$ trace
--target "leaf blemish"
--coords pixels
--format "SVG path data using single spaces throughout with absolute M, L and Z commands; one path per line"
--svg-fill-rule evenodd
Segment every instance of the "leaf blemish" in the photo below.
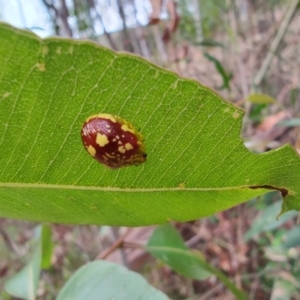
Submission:
M 6 98 L 12 94 L 9 92 L 5 92 L 2 97 L 5 98 Z
M 185 188 L 185 184 L 183 183 L 179 183 L 178 187 L 181 189 L 184 189 Z
M 48 54 L 49 50 L 50 49 L 46 46 L 45 45 L 42 49 L 42 55 L 44 56 Z
M 56 53 L 60 55 L 61 53 L 61 47 L 58 47 L 56 51 Z
M 42 72 L 46 71 L 46 68 L 44 63 L 37 63 L 36 66 L 38 70 Z
M 256 185 L 258 186 L 249 186 L 250 189 L 258 189 L 263 188 L 265 189 L 276 190 L 280 192 L 283 198 L 284 198 L 288 195 L 291 194 L 287 189 L 283 188 L 279 188 L 269 185 L 260 185 L 262 186 Z
M 234 120 L 235 119 L 239 118 L 240 114 L 236 111 L 235 111 L 232 116 L 233 116 Z

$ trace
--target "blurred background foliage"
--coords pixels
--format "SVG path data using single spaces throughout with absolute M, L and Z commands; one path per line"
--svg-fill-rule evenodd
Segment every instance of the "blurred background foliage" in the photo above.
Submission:
M 298 0 L 181 0 L 36 0 L 32 1 L 18 0 L 10 1 L 0 0 L 0 19 L 35 32 L 43 37 L 54 35 L 91 40 L 117 51 L 127 51 L 138 54 L 155 63 L 186 77 L 192 78 L 216 90 L 227 100 L 243 108 L 245 113 L 242 135 L 246 145 L 251 151 L 264 152 L 290 142 L 300 154 L 300 5 Z M 300 231 L 296 213 L 291 212 L 276 220 L 279 211 L 280 199 L 277 193 L 270 194 L 211 217 L 182 224 L 172 224 L 180 234 L 185 243 L 184 248 L 199 250 L 211 265 L 225 273 L 238 288 L 245 290 L 249 299 L 300 299 L 299 281 L 300 277 Z M 181 275 L 178 267 L 156 259 L 147 252 L 144 247 L 153 234 L 154 227 L 128 229 L 91 226 L 70 226 L 53 224 L 49 227 L 43 227 L 42 246 L 45 255 L 41 258 L 43 267 L 37 289 L 37 299 L 55 299 L 63 285 L 80 266 L 100 258 L 119 263 L 142 274 L 150 283 L 173 299 L 232 299 L 232 295 L 214 275 L 201 281 Z M 36 250 L 37 224 L 12 220 L 0 219 L 0 299 L 17 299 L 4 291 L 4 283 L 31 261 L 31 257 Z

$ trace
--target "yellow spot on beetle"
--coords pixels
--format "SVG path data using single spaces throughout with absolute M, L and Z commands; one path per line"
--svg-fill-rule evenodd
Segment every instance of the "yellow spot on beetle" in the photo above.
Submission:
M 103 147 L 109 143 L 108 137 L 104 134 L 97 133 L 96 142 L 100 147 Z
M 91 145 L 89 145 L 87 149 L 88 153 L 94 157 L 96 154 L 96 149 Z
M 97 116 L 98 118 L 102 118 L 110 120 L 115 123 L 116 122 L 116 118 L 113 116 L 109 114 L 98 114 Z
M 108 153 L 105 153 L 105 157 L 106 156 L 109 158 L 114 159 L 115 157 L 115 156 Z
M 121 127 L 122 130 L 126 132 L 130 132 L 134 134 L 135 134 L 135 132 L 132 128 L 128 128 L 130 127 L 126 124 L 123 124 Z
M 125 145 L 125 149 L 128 151 L 132 149 L 133 149 L 133 147 L 130 143 L 126 143 Z
M 124 146 L 120 146 L 119 145 L 118 150 L 120 153 L 125 153 L 126 151 L 126 150 Z

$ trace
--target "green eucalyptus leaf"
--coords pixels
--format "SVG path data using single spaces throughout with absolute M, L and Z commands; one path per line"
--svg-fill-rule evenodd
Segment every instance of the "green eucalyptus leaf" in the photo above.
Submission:
M 253 94 L 248 95 L 247 100 L 252 103 L 255 104 L 272 104 L 276 102 L 276 100 L 272 97 L 268 95 L 264 94 L 255 93 Z
M 4 288 L 9 294 L 22 299 L 31 300 L 36 300 L 36 294 L 38 287 L 39 280 L 41 267 L 42 255 L 42 245 L 40 231 L 43 229 L 39 227 L 38 230 L 39 231 L 37 239 L 37 243 L 34 250 L 31 258 L 27 264 L 18 272 L 9 279 L 5 284 Z
M 129 299 L 134 300 L 166 300 L 169 298 L 158 290 L 149 285 L 145 279 L 139 274 L 128 270 L 122 266 L 106 261 L 96 261 L 87 264 L 79 269 L 67 282 L 58 295 L 57 300 L 80 300 L 84 299 L 93 300 L 105 300 L 110 299 L 125 300 Z
M 229 280 L 227 276 L 216 268 L 215 268 L 203 259 L 202 254 L 198 251 L 190 251 L 179 249 L 174 248 L 166 247 L 147 246 L 146 250 L 150 252 L 155 256 L 159 258 L 164 255 L 170 257 L 177 257 L 180 261 L 184 261 L 188 263 L 185 267 L 178 262 L 177 267 L 169 265 L 176 271 L 186 277 L 195 279 L 202 280 L 208 277 L 208 273 L 215 276 L 235 295 L 236 299 L 241 300 L 247 299 L 243 291 L 237 288 L 235 284 Z M 206 273 L 203 273 L 205 269 Z
M 42 251 L 42 260 L 41 265 L 42 269 L 48 269 L 51 265 L 51 261 L 53 249 L 54 245 L 52 239 L 52 233 L 51 226 L 48 224 L 43 224 L 42 229 L 41 235 Z
M 230 82 L 233 76 L 225 70 L 225 69 L 220 61 L 216 58 L 208 53 L 204 53 L 204 56 L 210 61 L 214 63 L 216 69 L 221 76 L 223 80 L 223 84 L 220 88 L 219 86 L 219 90 L 226 89 L 230 90 Z
M 279 125 L 289 127 L 293 127 L 300 126 L 300 118 L 293 118 L 288 120 L 282 121 L 280 122 Z
M 246 232 L 244 236 L 244 240 L 247 242 L 253 238 L 264 232 L 268 232 L 278 228 L 283 224 L 288 221 L 297 216 L 297 212 L 293 211 L 291 211 L 282 216 L 279 220 L 276 220 L 276 217 L 280 208 L 280 203 L 276 202 L 263 210 L 253 221 L 253 223 L 250 229 Z
M 193 43 L 198 46 L 211 47 L 218 47 L 225 48 L 225 45 L 219 42 L 212 39 L 204 39 L 200 42 Z
M 244 292 L 237 288 L 235 284 L 230 281 L 225 275 L 206 261 L 201 252 L 197 251 L 192 251 L 187 248 L 178 232 L 169 224 L 165 224 L 156 228 L 149 240 L 146 247 L 146 250 L 169 266 L 174 270 L 186 277 L 201 280 L 208 278 L 210 276 L 214 275 L 235 295 L 237 299 L 243 300 L 246 299 Z
M 282 243 L 280 244 L 280 248 L 283 249 L 288 249 L 298 247 L 300 246 L 300 234 L 299 236 L 300 229 L 300 225 L 298 225 L 293 228 L 287 231 L 283 237 L 282 238 Z
M 300 160 L 298 154 L 288 145 L 274 151 L 262 154 L 251 153 L 244 145 L 240 135 L 243 111 L 224 100 L 213 91 L 193 80 L 184 79 L 169 71 L 162 69 L 139 57 L 125 53 L 116 53 L 91 42 L 56 38 L 41 39 L 32 33 L 0 23 L 0 216 L 5 217 L 38 221 L 81 224 L 96 224 L 138 226 L 163 223 L 169 220 L 186 221 L 213 214 L 273 190 L 279 190 L 285 198 L 283 211 L 300 208 Z M 99 112 L 115 114 L 127 120 L 140 130 L 145 139 L 147 162 L 141 165 L 112 170 L 101 165 L 91 158 L 82 145 L 80 134 L 81 127 L 86 118 Z
M 203 279 L 207 278 L 212 275 L 211 271 L 206 269 L 207 264 L 203 256 L 200 252 L 194 255 L 188 255 L 193 253 L 188 249 L 179 233 L 170 225 L 170 224 L 166 224 L 156 228 L 149 240 L 146 249 L 154 256 L 162 261 L 173 269 L 186 277 L 197 279 Z M 176 251 L 178 250 L 185 250 L 183 251 Z

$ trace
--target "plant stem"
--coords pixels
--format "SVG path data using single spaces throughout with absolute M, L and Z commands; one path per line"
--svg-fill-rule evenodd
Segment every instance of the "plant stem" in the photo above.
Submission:
M 272 43 L 269 51 L 260 69 L 254 79 L 253 83 L 254 87 L 256 87 L 260 84 L 268 69 L 270 65 L 274 55 L 275 54 L 282 39 L 283 38 L 290 23 L 296 10 L 299 0 L 293 0 L 284 18 L 275 38 Z

